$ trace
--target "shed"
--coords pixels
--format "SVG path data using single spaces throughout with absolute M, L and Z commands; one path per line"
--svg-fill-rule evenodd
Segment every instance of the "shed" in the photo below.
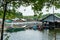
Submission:
M 43 26 L 48 27 L 46 26 L 51 27 L 60 28 L 60 17 L 56 16 L 58 15 L 51 14 L 46 17 L 40 20 L 43 24 Z

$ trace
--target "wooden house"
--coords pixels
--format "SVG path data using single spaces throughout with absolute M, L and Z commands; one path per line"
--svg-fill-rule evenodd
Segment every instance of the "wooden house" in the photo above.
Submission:
M 43 26 L 52 28 L 52 27 L 56 28 L 60 28 L 60 17 L 56 16 L 58 15 L 51 14 L 47 16 L 46 17 L 41 19 L 40 21 L 41 21 Z

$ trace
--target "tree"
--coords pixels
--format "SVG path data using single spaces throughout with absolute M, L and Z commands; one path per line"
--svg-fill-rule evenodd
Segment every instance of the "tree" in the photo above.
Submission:
M 38 15 L 38 19 L 40 19 L 41 18 L 43 13 L 41 13 Z
M 21 12 L 14 12 L 13 10 L 9 10 L 6 12 L 6 16 L 5 19 L 12 19 L 17 17 L 18 18 L 22 18 L 23 16 Z M 0 18 L 3 18 L 3 12 L 4 11 L 0 10 Z
M 32 9 L 33 9 L 35 14 L 40 14 L 42 9 L 46 4 L 47 8 L 51 7 L 51 5 L 53 5 L 57 7 L 55 8 L 60 8 L 60 3 L 59 5 L 60 1 L 60 0 L 4 0 L 7 2 L 8 2 L 7 8 L 8 6 L 7 10 L 9 10 L 9 7 L 12 7 L 11 11 L 12 10 L 14 12 L 16 12 L 16 9 L 20 7 L 21 5 L 26 7 L 27 6 L 31 5 Z M 1 9 L 0 10 L 2 9 L 4 8 L 1 8 L 3 6 L 5 4 L 2 5 L 1 3 L 1 7 L 0 6 Z M 3 1 L 2 0 L 2 2 L 3 2 Z
M 6 17 L 4 18 L 8 19 L 12 19 L 16 17 L 16 12 L 15 14 L 13 10 L 8 10 L 6 13 Z
M 19 18 L 23 18 L 23 16 L 21 12 L 16 12 L 16 17 Z
M 0 10 L 0 18 L 4 17 L 3 16 L 3 12 L 4 11 Z
M 33 12 L 37 11 L 41 11 L 42 9 L 45 5 L 45 3 L 51 3 L 46 5 L 49 7 L 51 6 L 49 5 L 53 5 L 57 7 L 55 8 L 60 8 L 60 0 L 5 0 L 10 3 L 7 4 L 13 4 L 11 6 L 15 8 L 13 9 L 15 9 L 21 6 L 21 5 L 26 6 L 31 5 L 33 10 L 35 11 Z

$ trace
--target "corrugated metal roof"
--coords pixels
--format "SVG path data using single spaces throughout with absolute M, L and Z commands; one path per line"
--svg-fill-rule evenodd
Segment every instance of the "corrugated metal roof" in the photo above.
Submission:
M 51 14 L 49 15 L 39 21 L 43 21 L 54 22 L 60 22 L 60 17 L 56 16 L 58 15 Z

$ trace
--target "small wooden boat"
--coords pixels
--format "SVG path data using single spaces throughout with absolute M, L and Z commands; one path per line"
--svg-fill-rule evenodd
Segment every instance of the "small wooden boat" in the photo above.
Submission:
M 6 32 L 16 32 L 26 30 L 23 28 L 10 28 L 6 29 Z

